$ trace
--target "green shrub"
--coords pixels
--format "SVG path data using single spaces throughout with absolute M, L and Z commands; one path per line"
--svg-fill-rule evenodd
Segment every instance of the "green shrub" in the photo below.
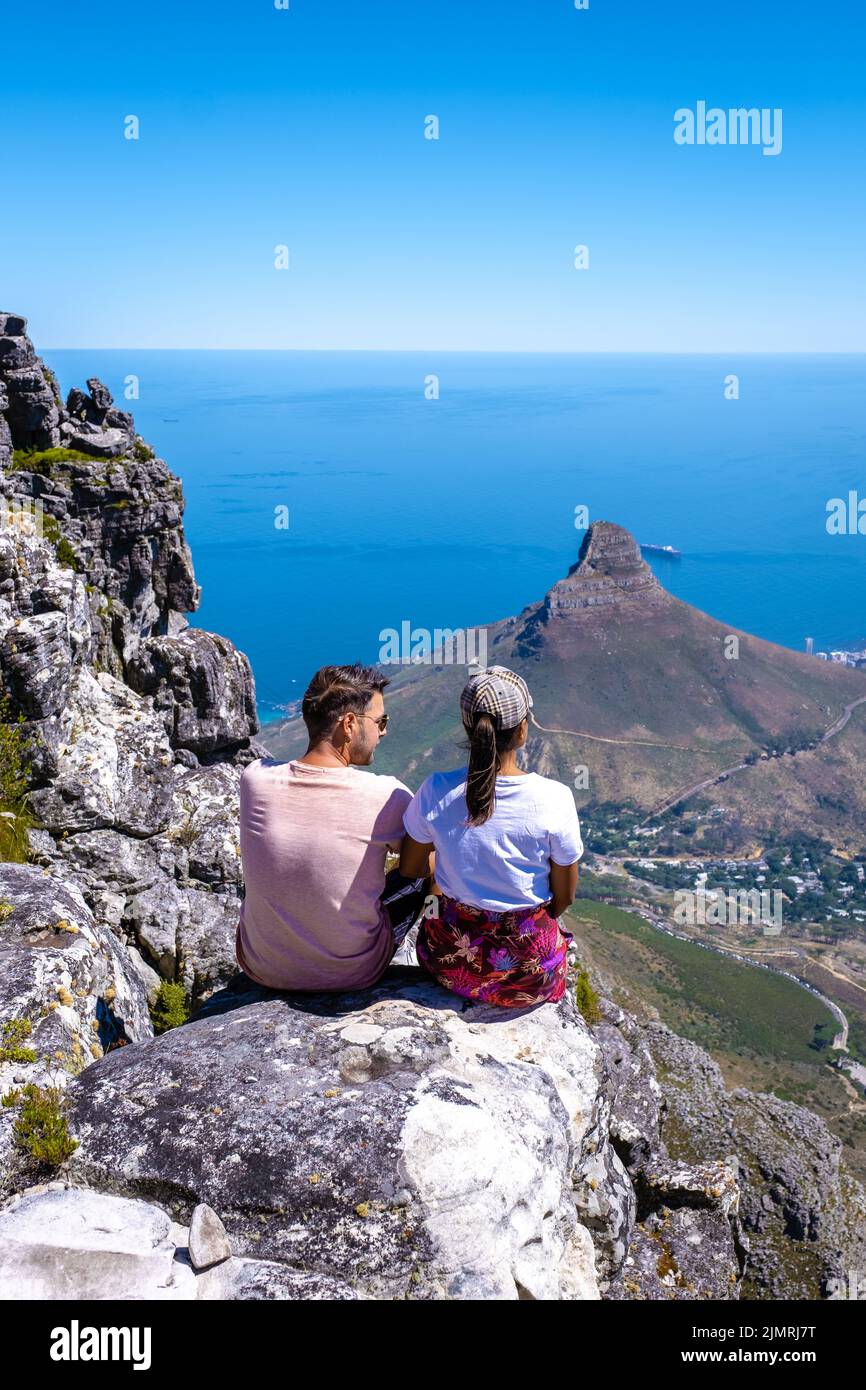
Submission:
M 79 571 L 81 567 L 79 557 L 73 546 L 63 534 L 57 519 L 47 513 L 42 514 L 42 536 L 53 545 L 59 562 L 66 567 Z
M 32 1025 L 29 1019 L 12 1019 L 2 1025 L 2 1041 L 0 1041 L 0 1062 L 36 1062 L 37 1054 L 34 1049 L 23 1046 L 23 1040 L 32 1033 Z
M 579 1011 L 585 1020 L 590 1026 L 600 1021 L 602 1016 L 599 1004 L 599 996 L 590 983 L 588 973 L 584 967 L 580 967 L 575 987 L 575 998 Z
M 24 721 L 23 712 L 13 717 L 9 696 L 0 694 L 0 801 L 4 804 L 18 801 L 25 792 L 28 780 L 27 765 L 27 750 L 30 745 L 21 728 Z
M 15 863 L 29 863 L 31 856 L 31 848 L 28 831 L 38 824 L 25 806 L 21 805 L 15 809 L 4 808 L 0 813 L 0 862 Z
M 179 982 L 163 981 L 159 986 L 156 1003 L 150 1011 L 155 1033 L 160 1034 L 186 1022 L 191 1014 L 191 1001 L 187 995 L 183 985 Z
M 63 566 L 78 571 L 80 568 L 79 558 L 76 551 L 67 538 L 62 536 L 57 542 L 55 548 L 58 561 Z
M 41 1087 L 29 1082 L 22 1090 L 14 1093 L 15 1099 L 12 1103 L 20 1110 L 13 1127 L 13 1135 L 18 1146 L 37 1161 L 55 1167 L 64 1162 L 79 1146 L 79 1141 L 71 1137 L 68 1126 L 68 1098 L 60 1087 Z
M 62 537 L 62 532 L 58 522 L 52 515 L 44 512 L 42 516 L 42 529 L 43 537 L 51 543 L 56 545 Z
M 25 721 L 22 713 L 13 718 L 8 696 L 2 695 L 0 699 L 0 860 L 7 862 L 27 862 L 30 856 L 30 847 L 27 831 L 36 824 L 24 801 L 29 779 L 27 756 L 30 744 L 21 727 Z
M 13 457 L 10 469 L 14 470 L 18 469 L 38 473 L 43 476 L 50 476 L 54 465 L 70 462 L 80 462 L 93 463 L 98 456 L 89 454 L 80 450 L 60 447 L 41 450 L 31 450 L 17 449 L 13 451 Z
M 135 459 L 139 461 L 146 461 L 155 458 L 155 452 L 141 438 L 137 436 L 133 445 L 132 452 Z

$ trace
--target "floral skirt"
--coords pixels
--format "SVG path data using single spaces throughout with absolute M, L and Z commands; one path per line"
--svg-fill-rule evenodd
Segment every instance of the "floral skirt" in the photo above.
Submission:
M 554 1002 L 561 999 L 566 989 L 568 944 L 574 939 L 548 912 L 549 903 L 496 913 L 466 905 L 444 895 L 438 897 L 439 916 L 422 918 L 416 944 L 417 962 L 441 984 L 456 994 L 481 1002 L 516 1008 L 542 1002 Z

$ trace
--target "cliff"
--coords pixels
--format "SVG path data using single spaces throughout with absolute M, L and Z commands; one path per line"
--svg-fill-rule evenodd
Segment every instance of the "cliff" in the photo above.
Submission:
M 0 530 L 0 661 L 8 719 L 18 717 L 27 752 L 27 808 L 38 824 L 29 834 L 32 858 L 62 883 L 71 875 L 99 921 L 125 948 L 150 992 L 159 977 L 182 980 L 197 1000 L 234 972 L 234 936 L 241 885 L 237 825 L 237 788 L 244 763 L 259 755 L 253 679 L 248 660 L 223 637 L 190 627 L 185 612 L 196 609 L 200 595 L 182 525 L 183 500 L 180 482 L 135 432 L 132 416 L 113 408 L 109 391 L 94 378 L 61 403 L 53 376 L 33 351 L 24 319 L 6 313 L 0 316 L 0 500 L 5 499 L 5 524 Z
M 0 314 L 0 495 L 19 510 L 0 530 L 0 651 L 7 749 L 27 748 L 24 787 L 3 814 L 26 837 L 21 862 L 0 862 L 0 1269 L 2 1298 L 691 1299 L 781 1296 L 816 1297 L 825 1280 L 858 1262 L 863 1193 L 846 1185 L 836 1142 L 814 1115 L 746 1092 L 729 1098 L 706 1053 L 603 999 L 599 1022 L 588 1024 L 569 989 L 562 1002 L 512 1014 L 449 996 L 412 965 L 393 965 L 375 988 L 352 995 L 289 995 L 255 988 L 235 970 L 234 935 L 241 892 L 236 795 L 243 765 L 260 755 L 250 663 L 225 638 L 187 626 L 200 597 L 183 531 L 181 486 L 96 378 L 63 401 L 16 315 Z M 28 1144 L 21 1110 L 27 1096 L 50 1097 L 75 1146 Z M 151 1009 L 162 980 L 182 982 L 197 1008 L 189 1022 L 155 1037 Z M 620 547 L 614 585 L 627 594 L 652 588 Z M 596 600 L 612 577 L 600 543 L 588 552 Z M 572 585 L 548 610 L 550 622 L 575 606 Z M 778 1241 L 809 1259 L 779 1260 Z

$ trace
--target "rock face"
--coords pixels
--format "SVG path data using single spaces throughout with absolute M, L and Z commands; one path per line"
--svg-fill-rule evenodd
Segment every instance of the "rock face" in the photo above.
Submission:
M 200 596 L 182 526 L 183 501 L 180 482 L 135 432 L 132 415 L 112 408 L 109 390 L 95 378 L 88 380 L 89 395 L 74 389 L 63 407 L 55 378 L 36 355 L 21 317 L 0 314 L 0 405 L 6 430 L 0 429 L 0 465 L 4 465 L 3 495 L 39 504 L 65 538 L 74 567 L 88 576 L 95 660 L 122 679 L 125 666 L 143 639 L 154 634 L 170 634 L 186 627 L 185 613 L 198 607 Z M 86 454 L 86 458 L 41 458 L 43 451 L 58 449 Z M 10 447 L 18 452 L 15 470 L 10 472 Z
M 159 977 L 182 981 L 198 1000 L 235 973 L 234 940 L 241 888 L 237 817 L 238 783 L 245 762 L 259 755 L 253 679 L 248 660 L 223 637 L 189 627 L 185 613 L 197 607 L 200 595 L 182 525 L 183 500 L 180 482 L 134 431 L 132 416 L 113 408 L 109 391 L 95 377 L 61 403 L 55 377 L 36 355 L 21 317 L 0 313 L 0 499 L 5 523 L 0 529 L 0 671 L 9 719 L 20 715 L 27 746 L 28 806 L 39 827 L 29 832 L 34 859 L 62 884 L 71 875 L 90 909 L 132 958 L 152 997 Z
M 733 1154 L 741 1193 L 740 1216 L 750 1251 L 741 1297 L 778 1300 L 826 1297 L 834 1279 L 846 1283 L 849 1269 L 862 1269 L 866 1263 L 866 1195 L 840 1162 L 842 1146 L 820 1117 L 809 1110 L 764 1093 L 756 1094 L 739 1087 L 727 1093 L 719 1067 L 707 1054 L 660 1023 L 647 1025 L 644 1035 L 667 1097 L 661 1132 L 671 1148 L 683 1161 L 698 1162 L 721 1150 Z
M 637 605 L 643 611 L 647 604 L 665 606 L 672 602 L 671 596 L 663 589 L 642 557 L 637 543 L 627 530 L 610 522 L 598 521 L 588 528 L 575 565 L 571 567 L 566 577 L 556 583 L 548 593 L 545 603 L 549 614 L 562 616 L 600 607 L 621 611 Z
M 60 444 L 60 426 L 62 405 L 55 379 L 45 369 L 26 333 L 27 320 L 19 316 L 0 312 L 0 378 L 3 382 L 6 402 L 2 407 L 8 431 L 7 450 L 12 453 L 9 446 L 40 449 L 56 447 Z

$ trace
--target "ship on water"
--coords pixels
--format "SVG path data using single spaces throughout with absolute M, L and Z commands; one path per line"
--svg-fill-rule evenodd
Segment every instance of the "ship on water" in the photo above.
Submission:
M 646 544 L 641 543 L 640 546 L 641 551 L 653 554 L 663 555 L 673 559 L 681 559 L 682 552 L 670 545 Z

